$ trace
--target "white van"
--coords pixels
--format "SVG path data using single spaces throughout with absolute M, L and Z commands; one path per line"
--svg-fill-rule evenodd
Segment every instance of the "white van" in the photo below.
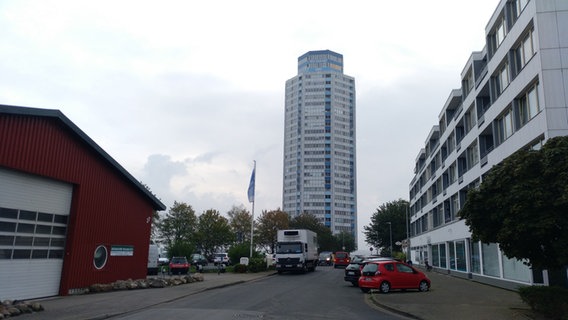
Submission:
M 157 275 L 158 273 L 158 260 L 160 255 L 158 246 L 154 244 L 150 244 L 149 249 L 148 257 L 147 272 L 148 275 Z

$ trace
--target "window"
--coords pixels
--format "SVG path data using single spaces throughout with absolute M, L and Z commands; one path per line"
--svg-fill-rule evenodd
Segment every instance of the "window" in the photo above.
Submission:
M 539 110 L 538 98 L 537 91 L 537 85 L 539 84 L 535 84 L 529 88 L 527 92 L 523 94 L 519 99 L 518 97 L 517 106 L 517 110 L 519 121 L 520 126 L 524 125 L 538 114 Z
M 532 58 L 535 54 L 533 38 L 533 29 L 530 29 L 524 36 L 520 42 L 513 50 L 515 62 L 514 65 L 514 72 L 516 76 Z
M 520 16 L 520 15 L 526 6 L 528 4 L 529 0 L 516 0 L 514 5 L 515 7 L 515 12 L 517 17 Z
M 499 88 L 498 92 L 501 93 L 503 92 L 508 85 L 509 84 L 509 80 L 508 65 L 506 62 L 501 68 L 498 75 Z
M 96 249 L 94 253 L 94 258 L 93 262 L 96 269 L 102 269 L 105 265 L 107 261 L 108 253 L 107 248 L 103 245 L 99 245 Z
M 497 46 L 498 48 L 503 41 L 506 35 L 506 28 L 504 16 L 498 20 L 495 33 L 495 41 Z
M 511 108 L 508 108 L 506 112 L 499 118 L 496 121 L 497 129 L 496 127 L 497 135 L 497 139 L 499 143 L 503 142 L 513 134 L 513 117 Z
M 467 151 L 467 160 L 468 170 L 470 169 L 474 166 L 479 162 L 479 159 L 478 144 L 476 139 L 468 148 Z

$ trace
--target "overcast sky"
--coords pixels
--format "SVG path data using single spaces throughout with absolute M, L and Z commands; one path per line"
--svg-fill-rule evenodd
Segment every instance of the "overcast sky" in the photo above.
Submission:
M 219 0 L 215 1 L 103 1 L 0 0 L 0 104 L 60 110 L 136 178 L 146 184 L 169 208 L 175 201 L 188 203 L 199 213 L 212 208 L 226 213 L 234 204 L 252 210 L 246 195 L 254 159 L 257 163 L 255 217 L 265 210 L 281 209 L 285 81 L 297 75 L 297 58 L 308 51 L 329 49 L 344 55 L 344 73 L 355 78 L 356 88 L 359 249 L 368 248 L 360 231 L 381 204 L 402 198 L 407 200 L 415 160 L 452 89 L 460 87 L 460 74 L 472 51 L 480 51 L 484 45 L 486 25 L 499 0 L 322 1 L 318 0 L 258 1 Z

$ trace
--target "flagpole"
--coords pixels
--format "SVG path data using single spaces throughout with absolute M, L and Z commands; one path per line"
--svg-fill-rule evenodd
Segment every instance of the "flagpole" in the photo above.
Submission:
M 256 160 L 254 160 L 254 165 L 248 192 L 249 201 L 252 202 L 251 221 L 251 226 L 250 247 L 250 259 L 252 259 L 253 247 L 254 222 L 254 216 L 255 194 L 255 190 Z

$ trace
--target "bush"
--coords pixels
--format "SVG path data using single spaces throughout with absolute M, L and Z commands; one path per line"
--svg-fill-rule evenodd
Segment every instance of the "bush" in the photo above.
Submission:
M 536 312 L 552 319 L 568 320 L 568 289 L 560 287 L 540 286 L 528 286 L 519 288 L 519 294 L 522 300 L 530 306 L 532 310 Z
M 234 273 L 246 273 L 247 271 L 247 266 L 242 264 L 237 264 L 235 265 L 234 266 Z
M 266 262 L 264 259 L 264 258 L 259 257 L 255 257 L 249 261 L 248 271 L 249 269 L 249 271 L 254 273 L 264 271 L 267 269 L 266 266 Z

